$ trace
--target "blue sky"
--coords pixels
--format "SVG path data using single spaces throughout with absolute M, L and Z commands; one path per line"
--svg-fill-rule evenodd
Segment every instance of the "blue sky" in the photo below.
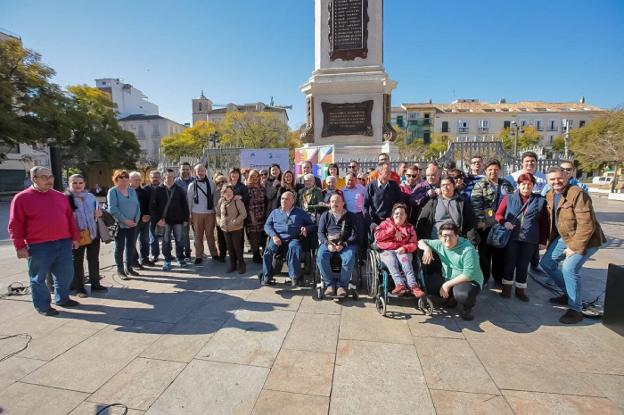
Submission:
M 298 89 L 310 76 L 314 63 L 314 0 L 111 1 L 99 2 L 72 0 L 54 1 L 0 0 L 0 26 L 21 36 L 25 46 L 41 53 L 45 62 L 57 71 L 55 81 L 63 86 L 80 83 L 94 85 L 94 78 L 118 77 L 142 90 L 160 109 L 160 114 L 179 122 L 191 121 L 191 100 L 202 91 L 217 104 L 269 101 L 272 95 L 277 104 L 294 105 L 289 114 L 293 128 L 304 122 L 304 96 Z M 522 100 L 575 101 L 583 94 L 589 103 L 609 108 L 624 104 L 624 0 L 456 1 L 386 0 L 384 8 L 385 69 L 399 85 L 393 94 L 393 104 L 427 101 L 448 102 L 456 98 L 477 98 L 491 102 L 503 97 L 510 101 Z

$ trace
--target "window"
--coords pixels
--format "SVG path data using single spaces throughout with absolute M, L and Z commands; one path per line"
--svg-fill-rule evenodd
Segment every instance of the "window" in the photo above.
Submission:
M 158 125 L 154 125 L 153 127 L 152 136 L 154 138 L 159 138 L 160 136 L 160 134 Z
M 137 138 L 142 140 L 145 139 L 145 134 L 144 127 L 143 125 L 139 125 L 137 134 Z
M 420 115 L 416 112 L 412 112 L 414 113 L 409 113 L 408 115 L 408 119 L 411 120 L 416 120 L 418 119 L 418 115 Z
M 200 101 L 198 104 L 198 111 L 201 112 L 202 110 L 202 104 Z
M 581 120 L 580 122 L 579 120 L 579 128 L 581 128 L 585 126 L 586 122 L 585 120 Z
M 404 120 L 402 115 L 396 117 L 396 125 L 400 127 L 400 128 L 404 128 Z
M 445 133 L 449 132 L 449 130 L 448 121 L 443 121 L 442 123 L 441 132 Z
M 528 121 L 526 120 L 521 120 L 520 122 L 520 126 L 523 128 L 527 126 L 528 125 Z
M 503 128 L 506 129 L 510 128 L 511 126 L 511 121 L 506 121 L 508 120 L 504 121 Z
M 423 134 L 423 142 L 426 144 L 430 144 L 431 140 L 430 133 L 429 131 L 425 131 Z
M 489 130 L 489 120 L 478 120 L 478 124 L 479 132 L 482 133 L 487 133 Z
M 543 122 L 542 120 L 537 120 L 535 121 L 536 129 L 539 131 L 543 131 L 544 127 Z
M 470 130 L 469 129 L 468 121 L 464 120 L 458 120 L 458 133 L 466 133 Z
M 557 125 L 555 120 L 549 120 L 548 123 L 548 131 L 557 131 Z
M 553 134 L 552 136 L 551 134 L 548 138 L 548 144 L 552 145 L 554 138 Z

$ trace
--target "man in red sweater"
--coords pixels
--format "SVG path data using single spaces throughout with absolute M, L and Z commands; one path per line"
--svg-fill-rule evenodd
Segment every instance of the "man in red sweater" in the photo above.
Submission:
M 31 293 L 34 307 L 41 314 L 49 316 L 57 315 L 58 311 L 51 306 L 50 293 L 46 285 L 46 277 L 50 272 L 54 278 L 55 304 L 64 307 L 70 307 L 80 304 L 69 297 L 70 287 L 73 276 L 72 250 L 79 247 L 79 232 L 68 199 L 64 194 L 53 189 L 54 178 L 48 168 L 36 166 L 29 170 L 33 185 L 16 195 L 11 202 L 8 230 L 17 253 L 17 258 L 29 258 L 28 264 Z

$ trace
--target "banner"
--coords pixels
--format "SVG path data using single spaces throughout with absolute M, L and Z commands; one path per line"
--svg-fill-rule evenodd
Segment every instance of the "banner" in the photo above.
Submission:
M 312 164 L 312 174 L 322 179 L 323 179 L 327 176 L 327 165 L 334 162 L 334 149 L 333 145 L 329 145 L 325 146 L 308 146 L 299 148 L 295 150 L 295 165 L 294 172 L 297 177 L 302 174 L 301 164 L 305 161 L 310 161 Z
M 269 149 L 241 149 L 240 154 L 240 168 L 257 169 L 269 169 L 272 164 L 279 164 L 282 171 L 285 171 L 289 169 L 289 150 L 286 148 L 273 148 Z

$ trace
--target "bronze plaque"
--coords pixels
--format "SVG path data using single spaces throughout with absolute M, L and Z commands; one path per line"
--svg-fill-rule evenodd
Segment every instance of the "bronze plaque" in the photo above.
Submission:
M 333 61 L 337 59 L 348 60 L 352 60 L 358 57 L 366 59 L 368 50 L 367 46 L 368 26 L 369 19 L 368 14 L 368 0 L 331 0 L 328 5 L 329 17 L 328 23 L 329 27 L 328 38 L 330 45 L 330 59 Z
M 339 135 L 356 135 L 373 136 L 373 130 L 371 122 L 371 115 L 373 107 L 373 99 L 358 103 L 351 103 L 335 104 L 323 102 L 321 104 L 323 115 L 323 127 L 321 136 L 324 137 Z

